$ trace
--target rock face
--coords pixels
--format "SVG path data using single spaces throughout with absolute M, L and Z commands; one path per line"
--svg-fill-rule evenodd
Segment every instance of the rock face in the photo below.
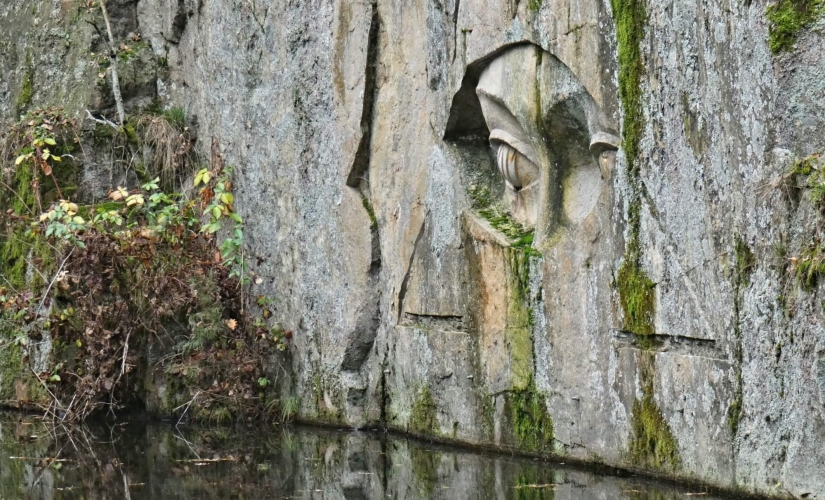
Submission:
M 495 445 L 638 468 L 750 491 L 825 499 L 825 333 L 820 285 L 822 214 L 802 175 L 787 174 L 796 161 L 825 150 L 822 35 L 816 28 L 800 32 L 794 51 L 776 55 L 769 50 L 765 0 L 739 1 L 454 0 L 273 2 L 216 0 L 111 0 L 118 37 L 138 32 L 149 44 L 146 67 L 127 73 L 127 106 L 151 99 L 186 109 L 204 146 L 214 137 L 227 163 L 236 166 L 236 207 L 245 218 L 253 271 L 262 278 L 252 292 L 275 299 L 273 310 L 279 322 L 293 331 L 291 392 L 301 397 L 300 418 L 355 426 L 377 425 L 476 444 Z M 82 57 L 101 43 L 93 29 L 70 21 L 80 2 L 42 0 L 32 15 L 30 2 L 12 1 L 0 8 L 2 65 L 0 117 L 10 119 L 29 106 L 63 105 L 75 112 L 112 109 L 93 87 L 97 69 Z M 533 165 L 519 190 L 507 170 L 520 161 Z

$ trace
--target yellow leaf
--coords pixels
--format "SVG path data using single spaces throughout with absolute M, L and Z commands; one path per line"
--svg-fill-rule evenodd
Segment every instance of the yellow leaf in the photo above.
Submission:
M 116 190 L 112 191 L 109 196 L 113 201 L 118 201 L 127 197 L 128 193 L 125 188 L 119 186 Z
M 50 215 L 50 213 L 49 212 L 45 212 L 41 214 L 39 218 L 39 221 L 42 222 L 48 219 Z
M 139 205 L 137 206 L 143 205 L 144 201 L 143 195 L 139 194 L 129 196 L 126 200 L 127 207 L 128 206 Z

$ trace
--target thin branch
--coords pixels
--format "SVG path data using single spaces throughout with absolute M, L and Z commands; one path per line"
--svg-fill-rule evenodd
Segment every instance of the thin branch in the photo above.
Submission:
M 74 246 L 70 251 L 68 255 L 64 258 L 50 283 L 44 293 L 37 310 L 38 314 L 40 310 L 41 310 L 50 290 L 59 277 L 62 270 L 64 266 L 67 261 L 71 256 L 74 250 Z
M 119 130 L 119 127 L 114 123 L 104 118 L 102 119 L 95 118 L 87 108 L 86 112 L 89 119 L 99 124 L 106 125 L 111 127 L 116 130 Z
M 125 114 L 122 97 L 120 89 L 117 67 L 117 63 L 116 48 L 105 0 L 100 1 L 101 12 L 102 12 L 108 35 L 110 49 L 109 51 L 110 67 L 112 75 L 112 88 L 118 114 L 119 123 L 122 127 L 125 121 Z

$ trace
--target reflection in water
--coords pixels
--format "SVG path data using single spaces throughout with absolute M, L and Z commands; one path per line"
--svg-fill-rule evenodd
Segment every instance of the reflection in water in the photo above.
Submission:
M 41 499 L 185 499 L 220 498 L 255 499 L 283 498 L 356 500 L 361 499 L 610 499 L 658 500 L 684 498 L 688 491 L 636 479 L 605 476 L 533 460 L 475 454 L 377 434 L 298 428 L 188 428 L 177 431 L 168 424 L 98 424 L 83 432 L 58 432 L 54 436 L 33 417 L 0 413 L 0 499 L 28 498 Z

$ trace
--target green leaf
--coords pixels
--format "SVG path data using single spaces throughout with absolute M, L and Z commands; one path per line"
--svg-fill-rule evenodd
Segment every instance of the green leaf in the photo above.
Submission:
M 56 146 L 57 143 L 56 142 L 53 138 L 47 138 L 43 141 L 47 144 L 52 146 Z
M 19 165 L 28 158 L 29 155 L 24 154 L 17 157 L 15 161 L 15 165 Z
M 225 193 L 221 194 L 220 198 L 222 203 L 227 204 L 227 205 L 232 203 L 234 199 L 233 195 L 232 194 L 227 192 L 228 193 Z
M 201 183 L 205 185 L 209 183 L 210 179 L 210 174 L 208 170 L 204 168 L 197 172 L 194 179 L 194 184 L 196 187 Z
M 211 213 L 213 218 L 218 219 L 222 216 L 222 211 L 220 207 L 216 206 L 212 208 Z

